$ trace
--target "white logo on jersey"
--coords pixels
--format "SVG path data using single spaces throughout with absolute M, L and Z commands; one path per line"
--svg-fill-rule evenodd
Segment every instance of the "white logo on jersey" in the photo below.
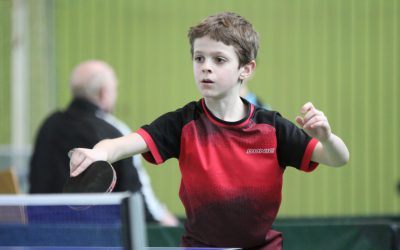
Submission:
M 275 152 L 275 148 L 250 148 L 248 149 L 247 149 L 246 153 L 249 154 L 273 154 Z

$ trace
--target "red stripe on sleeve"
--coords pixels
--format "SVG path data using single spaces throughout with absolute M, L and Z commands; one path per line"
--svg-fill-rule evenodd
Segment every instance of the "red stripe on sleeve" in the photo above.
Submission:
M 149 162 L 155 164 L 160 164 L 164 162 L 157 148 L 157 147 L 149 133 L 145 130 L 141 128 L 140 127 L 137 131 L 137 132 L 145 141 L 150 151 L 142 154 L 145 159 Z
M 310 172 L 314 170 L 319 164 L 320 163 L 314 162 L 312 162 L 311 159 L 314 149 L 318 142 L 318 140 L 314 138 L 312 138 L 308 144 L 306 149 L 301 163 L 300 170 L 307 172 Z

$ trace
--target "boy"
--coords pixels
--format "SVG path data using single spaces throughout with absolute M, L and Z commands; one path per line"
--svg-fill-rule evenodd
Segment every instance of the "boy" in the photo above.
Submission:
M 195 27 L 190 28 L 188 36 L 190 41 L 195 82 L 203 98 L 196 102 L 192 102 L 173 112 L 166 113 L 149 125 L 143 126 L 135 133 L 115 139 L 101 141 L 92 149 L 75 149 L 70 160 L 71 176 L 77 176 L 94 160 L 105 160 L 111 162 L 142 152 L 145 159 L 158 165 L 171 157 L 178 158 L 182 177 L 179 194 L 186 211 L 185 234 L 182 238 L 182 246 L 211 247 L 234 247 L 264 249 L 281 249 L 282 239 L 280 232 L 271 230 L 271 226 L 277 214 L 281 200 L 282 176 L 286 166 L 293 166 L 304 171 L 311 171 L 320 163 L 333 166 L 340 166 L 348 161 L 349 153 L 343 141 L 332 133 L 326 117 L 310 103 L 305 104 L 301 109 L 302 116 L 295 118 L 302 130 L 276 113 L 255 107 L 239 96 L 242 81 L 250 77 L 255 69 L 258 46 L 258 34 L 253 30 L 252 25 L 239 15 L 232 13 L 221 13 L 207 18 Z

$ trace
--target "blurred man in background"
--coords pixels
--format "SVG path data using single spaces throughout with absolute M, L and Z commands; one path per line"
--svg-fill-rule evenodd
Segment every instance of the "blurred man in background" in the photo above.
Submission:
M 34 151 L 30 163 L 29 179 L 30 183 L 30 193 L 61 193 L 64 185 L 70 174 L 68 151 L 78 147 L 93 147 L 99 140 L 119 137 L 124 134 L 130 133 L 130 128 L 111 114 L 114 108 L 117 97 L 117 81 L 114 71 L 111 66 L 104 62 L 94 60 L 84 62 L 77 66 L 71 74 L 70 85 L 73 98 L 66 110 L 53 113 L 46 119 L 40 128 L 35 142 Z M 156 221 L 163 225 L 170 226 L 176 226 L 178 221 L 155 196 L 150 184 L 150 180 L 142 164 L 140 156 L 133 157 L 114 163 L 117 176 L 117 181 L 114 191 L 140 191 L 143 195 L 146 211 L 146 221 L 151 222 Z
M 249 89 L 248 84 L 248 80 L 246 79 L 242 81 L 240 92 L 240 96 L 244 98 L 251 103 L 259 107 L 261 107 L 268 110 L 272 110 L 272 107 L 268 104 L 264 103 L 259 97 L 258 95 L 257 95 Z

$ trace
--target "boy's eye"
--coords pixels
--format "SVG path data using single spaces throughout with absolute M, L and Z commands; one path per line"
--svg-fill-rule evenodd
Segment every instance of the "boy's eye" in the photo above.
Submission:
M 226 62 L 226 59 L 222 57 L 218 57 L 214 60 L 218 63 L 222 63 Z
M 194 61 L 199 62 L 203 62 L 204 61 L 204 57 L 200 56 L 195 56 L 194 59 Z

